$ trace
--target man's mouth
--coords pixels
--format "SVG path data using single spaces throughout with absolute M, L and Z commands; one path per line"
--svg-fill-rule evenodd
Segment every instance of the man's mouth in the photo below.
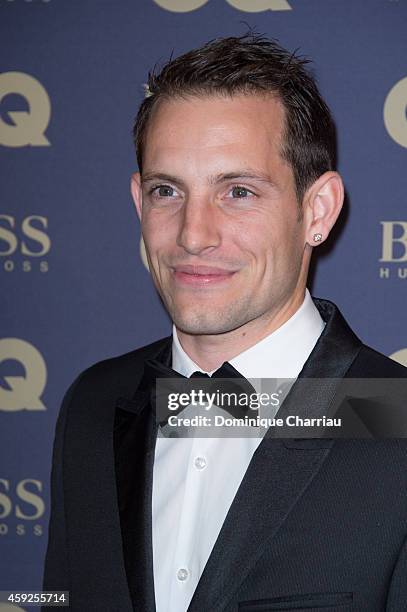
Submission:
M 236 273 L 236 270 L 230 270 L 219 267 L 198 265 L 181 265 L 173 268 L 173 272 L 176 282 L 182 285 L 197 286 L 197 287 L 202 286 L 214 285 L 226 282 Z

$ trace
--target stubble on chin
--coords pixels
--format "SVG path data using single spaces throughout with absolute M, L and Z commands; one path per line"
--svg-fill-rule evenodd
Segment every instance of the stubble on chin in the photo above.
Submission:
M 176 308 L 168 309 L 169 314 L 177 329 L 186 334 L 197 335 L 216 335 L 230 332 L 244 325 L 247 321 L 248 312 L 247 308 L 241 303 L 238 309 L 235 301 L 234 308 L 230 305 L 225 305 L 222 309 L 214 305 L 195 307 L 191 306 L 182 308 Z

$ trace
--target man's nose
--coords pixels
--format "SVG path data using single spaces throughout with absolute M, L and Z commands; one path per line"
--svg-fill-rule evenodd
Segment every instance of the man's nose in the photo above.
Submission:
M 221 231 L 218 212 L 215 207 L 203 197 L 195 196 L 186 202 L 181 214 L 180 227 L 177 241 L 177 245 L 183 248 L 189 253 L 195 255 L 201 254 L 205 250 L 213 249 L 219 246 L 221 241 Z

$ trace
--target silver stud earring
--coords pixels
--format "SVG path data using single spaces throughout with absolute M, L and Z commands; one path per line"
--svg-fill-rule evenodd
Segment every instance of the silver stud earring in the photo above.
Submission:
M 313 236 L 314 243 L 315 242 L 320 242 L 322 239 L 322 234 L 320 233 L 315 233 Z

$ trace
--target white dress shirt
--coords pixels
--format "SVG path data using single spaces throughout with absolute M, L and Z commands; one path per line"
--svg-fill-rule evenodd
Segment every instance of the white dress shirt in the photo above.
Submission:
M 153 562 L 156 608 L 158 612 L 186 612 L 229 509 L 254 453 L 263 438 L 257 437 L 233 438 L 166 438 L 159 435 L 156 442 L 153 476 L 152 511 Z M 290 319 L 268 336 L 229 361 L 245 378 L 297 378 L 319 337 L 324 327 L 324 323 L 307 289 L 301 306 Z M 183 350 L 173 325 L 172 368 L 187 377 L 200 369 Z

